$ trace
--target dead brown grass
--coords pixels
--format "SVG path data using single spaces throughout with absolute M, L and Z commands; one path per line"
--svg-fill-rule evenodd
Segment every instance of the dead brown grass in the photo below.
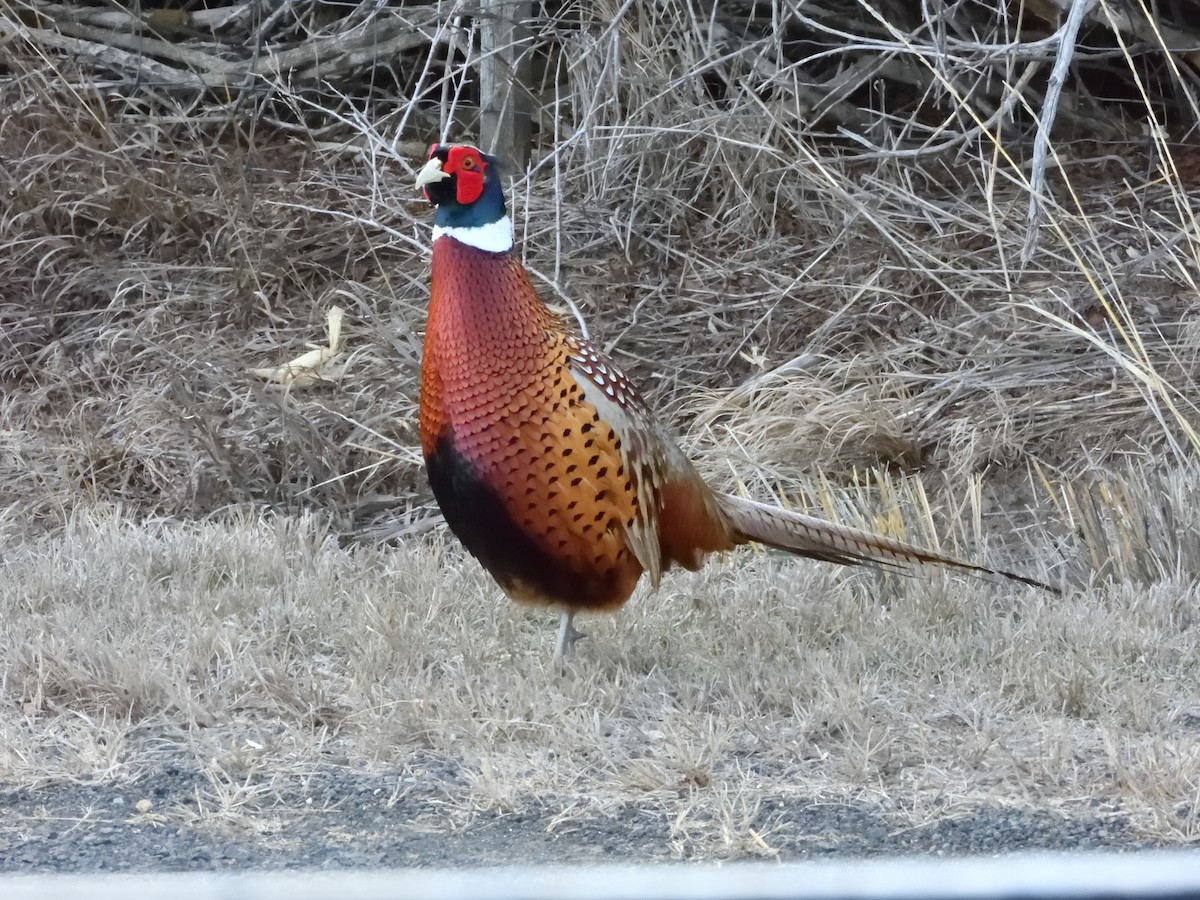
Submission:
M 252 831 L 271 819 L 273 781 L 329 764 L 403 772 L 413 758 L 453 760 L 459 777 L 433 815 L 443 828 L 466 825 L 482 810 L 519 810 L 535 798 L 560 810 L 560 824 L 633 801 L 673 821 L 682 856 L 753 853 L 764 822 L 754 812 L 765 797 L 888 802 L 899 828 L 986 804 L 1057 810 L 1068 817 L 1108 809 L 1161 841 L 1195 839 L 1197 627 L 1192 573 L 1150 550 L 1162 573 L 1150 587 L 1119 579 L 1056 597 L 937 574 L 893 580 L 747 553 L 698 575 L 672 576 L 660 596 L 638 596 L 621 614 L 586 622 L 591 635 L 565 677 L 548 663 L 553 619 L 505 604 L 478 567 L 440 537 L 406 542 L 396 549 L 340 548 L 316 517 L 247 517 L 208 525 L 150 524 L 112 515 L 75 518 L 61 535 L 8 545 L 0 581 L 5 710 L 0 717 L 0 774 L 23 785 L 68 778 L 132 780 L 170 752 L 196 758 L 208 779 L 197 808 L 161 814 L 200 817 L 204 826 Z
M 412 195 L 409 166 L 427 135 L 390 131 L 404 116 L 325 127 L 321 141 L 193 109 L 147 109 L 14 42 L 0 91 L 0 624 L 0 778 L 27 784 L 62 778 L 131 778 L 165 745 L 197 755 L 210 783 L 198 813 L 248 828 L 265 809 L 245 772 L 286 772 L 332 760 L 401 770 L 417 749 L 463 762 L 469 783 L 448 799 L 453 824 L 539 796 L 560 804 L 562 821 L 636 796 L 672 820 L 681 855 L 759 853 L 771 838 L 749 828 L 764 796 L 887 799 L 910 824 L 984 802 L 1075 811 L 1104 802 L 1164 841 L 1196 838 L 1197 483 L 1195 150 L 1155 132 L 1151 144 L 1061 145 L 1041 237 L 1026 261 L 1026 172 L 988 132 L 952 159 L 853 155 L 806 139 L 783 72 L 771 86 L 734 83 L 719 104 L 688 78 L 698 22 L 623 24 L 621 56 L 606 32 L 571 31 L 569 94 L 542 105 L 544 131 L 559 138 L 512 190 L 525 256 L 550 295 L 573 299 L 602 343 L 639 380 L 713 480 L 1069 583 L 1063 600 L 938 574 L 895 580 L 749 553 L 669 582 L 661 595 L 594 623 L 568 678 L 547 669 L 549 618 L 513 609 L 443 533 L 423 481 L 414 435 L 415 381 L 426 290 L 427 209 Z M 314 387 L 271 387 L 245 370 L 281 364 L 324 338 L 325 312 L 344 306 L 343 352 Z M 311 97 L 278 88 L 300 114 L 319 116 Z
M 1035 458 L 1069 477 L 1113 455 L 1193 452 L 1197 240 L 1191 213 L 1188 156 L 1165 142 L 1148 155 L 1132 143 L 1091 150 L 1063 146 L 1055 204 L 1031 260 L 1019 263 L 1027 232 L 1021 169 L 984 144 L 955 161 L 848 157 L 807 144 L 786 107 L 761 104 L 749 90 L 717 101 L 679 89 L 688 43 L 638 56 L 636 75 L 621 79 L 620 104 L 606 103 L 615 58 L 587 32 L 573 31 L 573 95 L 546 108 L 559 127 L 576 126 L 515 188 L 514 206 L 529 263 L 548 282 L 547 293 L 575 299 L 598 337 L 641 382 L 668 419 L 696 425 L 696 455 L 719 459 L 734 445 L 737 471 L 771 463 L 771 480 L 790 492 L 817 471 L 843 478 L 862 467 L 941 468 L 959 477 Z M 428 504 L 412 442 L 414 383 L 424 302 L 426 210 L 409 188 L 409 164 L 423 143 L 393 141 L 385 121 L 341 120 L 346 144 L 312 144 L 267 127 L 239 128 L 189 110 L 145 112 L 41 57 L 14 52 L 0 137 L 4 150 L 0 370 L 7 386 L 0 409 L 0 504 L 53 527 L 79 502 L 114 501 L 152 513 L 191 516 L 246 502 L 334 511 L 344 532 Z M 282 392 L 246 375 L 246 368 L 279 365 L 322 337 L 325 312 L 334 304 L 347 308 L 345 353 L 316 390 Z M 646 22 L 628 36 L 640 46 L 672 23 Z M 297 114 L 321 112 L 298 94 Z

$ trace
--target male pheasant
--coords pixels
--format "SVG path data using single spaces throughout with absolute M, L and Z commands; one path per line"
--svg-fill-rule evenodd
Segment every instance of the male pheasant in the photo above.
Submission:
M 675 564 L 695 571 L 709 554 L 753 541 L 811 558 L 849 565 L 872 563 L 895 566 L 930 563 L 997 575 L 1046 588 L 1033 579 L 968 563 L 933 551 L 713 490 L 705 483 L 620 369 L 590 342 L 576 334 L 539 297 L 513 248 L 513 232 L 495 159 L 468 145 L 434 145 L 415 182 L 436 209 L 432 251 L 431 295 L 421 372 L 420 436 L 431 487 L 450 528 L 510 597 L 519 602 L 557 606 L 562 612 L 554 659 L 559 662 L 579 636 L 571 622 L 576 611 L 614 610 L 624 604 L 644 573 L 656 587 L 663 572 Z

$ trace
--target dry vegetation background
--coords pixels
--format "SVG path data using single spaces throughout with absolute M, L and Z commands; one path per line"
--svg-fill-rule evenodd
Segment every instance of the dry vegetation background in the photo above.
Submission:
M 769 853 L 795 842 L 766 809 L 779 798 L 881 804 L 899 830 L 987 805 L 1119 818 L 1148 839 L 1182 843 L 1200 836 L 1200 667 L 1197 394 L 1200 149 L 1194 4 L 1074 3 L 1078 26 L 1050 1 L 1023 4 L 569 3 L 541 6 L 531 35 L 534 162 L 511 186 L 522 250 L 548 296 L 572 301 L 714 480 L 1067 584 L 1063 598 L 936 573 L 900 580 L 746 552 L 639 596 L 618 616 L 596 620 L 565 678 L 549 668 L 552 617 L 513 608 L 445 533 L 421 473 L 413 416 L 427 277 L 428 210 L 410 187 L 429 140 L 474 136 L 479 15 L 466 4 L 207 3 L 178 10 L 0 0 L 0 779 L 30 789 L 70 780 L 130 783 L 181 758 L 205 780 L 189 805 L 169 797 L 136 814 L 148 825 L 224 829 L 264 839 L 307 814 L 280 804 L 281 786 L 331 767 L 396 774 L 396 804 L 412 781 L 447 771 L 443 800 L 418 809 L 413 828 L 460 830 L 481 813 L 543 809 L 555 834 L 630 805 L 668 824 L 671 852 L 683 857 Z M 312 384 L 273 385 L 247 370 L 279 365 L 323 341 L 330 307 L 346 309 L 339 354 Z M 1054 127 L 1039 156 L 1037 121 L 1052 110 Z M 15 821 L 0 834 L 10 844 L 32 823 Z

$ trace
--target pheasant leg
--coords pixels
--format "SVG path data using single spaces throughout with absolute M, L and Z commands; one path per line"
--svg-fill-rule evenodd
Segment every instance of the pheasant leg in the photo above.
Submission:
M 559 629 L 553 659 L 554 664 L 561 665 L 566 657 L 572 652 L 575 642 L 587 636 L 573 627 L 574 612 L 565 610 L 560 613 Z

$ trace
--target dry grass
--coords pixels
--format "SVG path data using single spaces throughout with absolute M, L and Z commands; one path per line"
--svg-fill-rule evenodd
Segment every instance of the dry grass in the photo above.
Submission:
M 526 613 L 502 601 L 476 565 L 440 537 L 386 549 L 341 549 L 316 517 L 242 518 L 208 525 L 140 524 L 114 515 L 76 518 L 60 535 L 9 545 L 0 582 L 5 711 L 0 718 L 0 772 L 10 784 L 93 778 L 132 780 L 170 754 L 194 756 L 206 779 L 195 809 L 162 814 L 246 833 L 272 818 L 272 778 L 288 779 L 327 765 L 406 772 L 415 760 L 446 759 L 457 765 L 443 805 L 430 809 L 431 827 L 462 827 L 482 810 L 518 811 L 536 798 L 559 810 L 559 825 L 633 801 L 672 822 L 681 855 L 744 855 L 772 823 L 754 813 L 765 798 L 887 802 L 898 828 L 986 805 L 1049 809 L 1070 815 L 1119 814 L 1156 839 L 1185 842 L 1200 835 L 1194 801 L 1200 753 L 1195 737 L 1200 639 L 1192 574 L 1154 554 L 1164 573 L 1149 587 L 1124 580 L 1054 597 L 937 574 L 892 580 L 746 553 L 699 575 L 673 576 L 660 596 L 639 596 L 619 615 L 586 622 L 591 635 L 565 677 L 548 663 L 553 617 Z
M 0 92 L 0 660 L 0 779 L 28 784 L 63 778 L 132 779 L 166 747 L 196 754 L 210 782 L 197 814 L 249 828 L 268 806 L 246 773 L 289 773 L 332 763 L 403 770 L 418 751 L 461 762 L 469 778 L 448 797 L 452 825 L 541 796 L 559 805 L 562 821 L 636 797 L 670 819 L 681 855 L 764 853 L 759 802 L 777 796 L 888 800 L 903 824 L 982 804 L 1120 811 L 1148 834 L 1172 842 L 1197 838 L 1197 572 L 1197 306 L 1196 151 L 1153 130 L 1150 144 L 1058 145 L 1045 226 L 1026 261 L 1027 168 L 986 130 L 952 159 L 857 156 L 806 140 L 783 71 L 766 84 L 734 79 L 717 102 L 694 79 L 701 22 L 625 21 L 618 56 L 608 33 L 583 28 L 561 34 L 571 79 L 539 110 L 544 133 L 559 138 L 512 194 L 526 255 L 549 294 L 572 298 L 599 339 L 638 379 L 712 479 L 1073 584 L 1062 600 L 939 574 L 898 580 L 747 553 L 636 600 L 619 616 L 595 621 L 568 678 L 548 670 L 550 618 L 513 609 L 440 528 L 414 449 L 415 380 L 425 302 L 427 211 L 410 190 L 410 164 L 429 135 L 394 131 L 418 104 L 376 121 L 344 120 L 279 84 L 279 101 L 322 123 L 322 143 L 197 107 L 150 110 L 13 41 Z M 344 352 L 316 388 L 270 388 L 245 369 L 282 363 L 323 338 L 325 311 L 345 306 Z

